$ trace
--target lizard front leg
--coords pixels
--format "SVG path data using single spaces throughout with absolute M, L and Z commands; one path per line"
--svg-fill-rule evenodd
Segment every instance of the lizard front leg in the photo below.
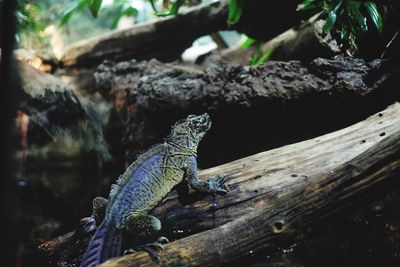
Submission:
M 200 179 L 198 176 L 197 161 L 195 157 L 192 157 L 187 160 L 186 171 L 186 178 L 191 186 L 198 191 L 203 192 L 224 194 L 228 192 L 229 190 L 228 186 L 225 183 L 229 177 L 221 175 L 210 177 L 206 180 Z
M 103 220 L 105 216 L 105 213 L 108 202 L 108 200 L 102 197 L 97 197 L 92 200 L 93 207 L 92 216 L 88 217 L 86 217 L 80 220 L 80 225 L 79 229 L 83 231 L 84 233 L 89 234 L 93 234 L 96 230 Z
M 106 209 L 108 202 L 108 200 L 102 197 L 97 197 L 92 200 L 93 207 L 92 216 L 95 220 L 97 228 L 100 225 L 103 220 L 105 216 Z

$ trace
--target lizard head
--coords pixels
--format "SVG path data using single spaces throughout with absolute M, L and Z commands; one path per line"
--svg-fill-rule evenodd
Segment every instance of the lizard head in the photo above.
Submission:
M 211 121 L 209 116 L 206 112 L 202 115 L 189 115 L 186 119 L 179 122 L 174 125 L 171 132 L 169 139 L 179 139 L 183 137 L 188 138 L 197 145 L 201 140 L 206 133 L 211 127 Z

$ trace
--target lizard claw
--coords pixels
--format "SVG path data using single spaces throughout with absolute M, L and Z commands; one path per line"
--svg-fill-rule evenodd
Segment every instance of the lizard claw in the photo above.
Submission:
M 124 255 L 127 254 L 134 253 L 138 251 L 144 251 L 148 252 L 151 258 L 159 264 L 161 259 L 160 254 L 160 250 L 164 249 L 164 244 L 168 243 L 170 241 L 165 237 L 161 236 L 155 242 L 142 245 L 138 246 L 133 249 L 131 249 L 125 250 Z
M 165 236 L 160 236 L 157 240 L 156 242 L 161 244 L 165 244 L 169 243 L 169 242 L 168 238 L 164 237 Z
M 208 182 L 209 182 L 211 190 L 215 193 L 224 194 L 225 194 L 229 191 L 229 187 L 225 184 L 229 177 L 228 176 L 218 175 L 217 176 L 210 178 Z
M 131 248 L 132 249 L 128 249 L 124 251 L 123 255 L 128 255 L 134 253 L 138 252 L 137 251 Z

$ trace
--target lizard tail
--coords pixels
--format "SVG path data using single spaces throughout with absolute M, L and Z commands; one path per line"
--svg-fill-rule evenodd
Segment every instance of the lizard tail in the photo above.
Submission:
M 92 238 L 84 255 L 81 261 L 80 267 L 92 267 L 96 266 L 112 257 L 120 256 L 122 243 L 121 242 L 121 236 L 114 228 L 108 227 L 102 224 L 97 230 Z

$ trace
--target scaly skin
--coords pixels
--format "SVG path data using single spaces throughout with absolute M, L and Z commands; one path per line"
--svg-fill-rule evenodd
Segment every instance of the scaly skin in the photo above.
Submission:
M 108 202 L 104 199 L 94 199 L 94 213 L 93 217 L 99 219 L 101 213 L 97 207 L 106 207 L 104 219 L 96 231 L 81 262 L 81 267 L 95 266 L 112 257 L 119 256 L 130 245 L 140 245 L 141 242 L 161 229 L 161 223 L 157 218 L 148 214 L 169 192 L 185 178 L 192 187 L 200 192 L 219 193 L 225 193 L 229 190 L 225 183 L 227 178 L 222 176 L 212 177 L 207 180 L 198 179 L 197 160 L 197 148 L 199 143 L 212 124 L 207 113 L 200 116 L 189 115 L 187 119 L 174 125 L 170 135 L 166 138 L 164 143 L 157 145 L 140 156 L 135 162 L 131 164 L 125 172 L 112 187 Z

